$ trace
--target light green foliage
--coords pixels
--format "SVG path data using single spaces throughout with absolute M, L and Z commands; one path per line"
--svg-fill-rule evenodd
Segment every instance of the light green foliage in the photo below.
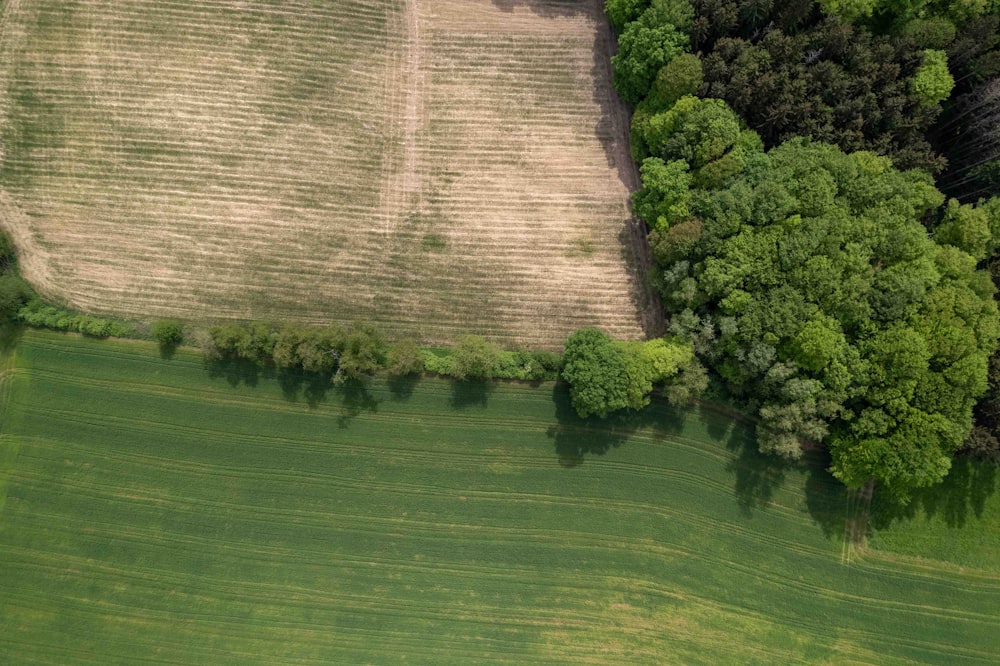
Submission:
M 691 400 L 704 394 L 709 386 L 709 380 L 707 370 L 696 358 L 692 358 L 691 362 L 675 376 L 667 381 L 664 389 L 664 393 L 667 403 L 673 407 L 678 408 L 688 405 Z
M 620 33 L 628 22 L 635 20 L 650 5 L 650 0 L 605 0 L 605 11 L 615 32 Z
M 669 380 L 695 363 L 693 346 L 688 342 L 673 338 L 661 338 L 640 342 L 627 342 L 615 341 L 597 329 L 583 329 L 570 336 L 566 343 L 564 358 L 563 378 L 569 383 L 573 406 L 581 417 L 595 415 L 603 418 L 612 412 L 623 409 L 638 410 L 648 405 L 654 386 Z M 696 369 L 684 385 L 675 392 L 677 400 L 687 399 L 703 384 Z
M 478 386 L 426 378 L 403 399 L 383 377 L 331 388 L 314 404 L 288 399 L 286 383 L 262 374 L 253 386 L 208 375 L 197 354 L 181 348 L 172 361 L 162 360 L 154 344 L 93 340 L 29 330 L 18 344 L 0 419 L 0 570 L 5 573 L 0 614 L 17 633 L 0 639 L 0 664 L 91 664 L 95 663 L 386 664 L 406 663 L 631 664 L 896 664 L 994 662 L 1000 603 L 999 492 L 966 511 L 966 529 L 948 525 L 963 497 L 981 497 L 986 479 L 967 477 L 938 503 L 933 525 L 922 520 L 931 503 L 916 505 L 918 522 L 876 528 L 870 546 L 908 545 L 905 554 L 946 558 L 968 568 L 882 556 L 870 548 L 857 559 L 843 539 L 845 523 L 859 518 L 843 487 L 828 476 L 818 455 L 783 469 L 755 453 L 751 428 L 714 409 L 668 410 L 656 404 L 632 420 L 583 421 L 575 416 L 563 386 L 497 383 L 484 400 Z
M 474 335 L 468 335 L 461 338 L 454 349 L 451 367 L 451 375 L 459 380 L 472 379 L 488 379 L 494 377 L 500 358 L 500 351 L 497 347 L 480 336 Z
M 650 154 L 668 160 L 686 160 L 692 169 L 699 169 L 722 155 L 736 144 L 741 132 L 740 118 L 721 100 L 703 99 L 688 95 L 680 99 L 667 111 L 655 115 L 650 118 L 645 133 L 645 138 Z
M 650 118 L 654 115 L 670 109 L 683 97 L 696 94 L 703 80 L 701 60 L 691 53 L 681 53 L 660 69 L 647 96 L 636 107 L 632 119 L 630 137 L 633 158 L 639 162 L 649 156 L 650 152 L 645 139 Z
M 650 91 L 643 103 L 654 113 L 670 109 L 675 104 L 683 97 L 696 94 L 703 81 L 703 77 L 701 61 L 696 55 L 689 53 L 682 53 L 672 59 L 660 69 L 653 83 Z
M 48 305 L 39 299 L 31 299 L 17 311 L 17 319 L 31 326 L 47 328 L 55 330 L 74 332 L 95 337 L 124 337 L 135 333 L 133 328 L 121 322 L 80 314 L 76 314 Z M 8 286 L 13 292 L 20 288 L 12 281 Z
M 638 134 L 644 150 L 654 156 L 644 160 L 641 171 L 643 188 L 633 195 L 636 213 L 654 229 L 664 233 L 668 226 L 687 218 L 689 195 L 682 190 L 688 184 L 696 188 L 713 189 L 721 186 L 743 169 L 749 159 L 763 152 L 763 145 L 757 133 L 743 129 L 738 117 L 723 101 L 715 99 L 700 99 L 691 95 L 680 98 L 669 110 L 651 116 L 637 113 L 633 120 L 633 135 Z
M 941 244 L 951 245 L 963 251 L 979 261 L 993 253 L 1000 237 L 995 237 L 991 228 L 991 219 L 987 211 L 995 210 L 995 205 L 988 209 L 959 204 L 957 200 L 951 199 L 945 209 L 940 226 L 935 231 L 935 241 Z
M 948 69 L 947 56 L 944 51 L 933 49 L 926 49 L 924 53 L 923 63 L 916 73 L 912 81 L 913 91 L 923 99 L 924 103 L 931 105 L 935 104 L 948 98 L 954 86 L 954 80 Z
M 278 334 L 272 353 L 272 358 L 276 366 L 280 368 L 302 368 L 302 360 L 299 349 L 302 344 L 313 335 L 313 331 L 300 325 L 290 324 L 282 328 Z
M 874 10 L 878 4 L 878 0 L 820 0 L 820 3 L 826 13 L 836 14 L 850 20 L 871 16 Z
M 687 0 L 653 0 L 651 6 L 646 9 L 638 19 L 629 23 L 620 36 L 618 53 L 611 58 L 614 69 L 613 83 L 620 96 L 626 101 L 634 105 L 646 96 L 654 79 L 663 66 L 687 49 L 689 40 L 686 32 L 693 18 L 693 10 Z
M 411 339 L 404 339 L 393 345 L 389 350 L 387 356 L 387 368 L 391 375 L 402 376 L 418 374 L 424 370 L 424 363 L 422 354 L 416 342 Z
M 634 212 L 654 229 L 664 233 L 672 225 L 686 219 L 689 215 L 688 201 L 690 194 L 691 178 L 688 165 L 684 160 L 674 160 L 668 163 L 657 157 L 645 159 L 640 170 L 643 186 L 641 190 L 633 194 Z
M 427 372 L 444 376 L 451 376 L 453 371 L 453 358 L 451 350 L 431 349 L 422 349 L 421 354 L 424 367 Z
M 343 330 L 338 325 L 320 329 L 316 328 L 309 329 L 298 346 L 297 352 L 302 367 L 305 371 L 327 375 L 338 369 L 341 353 L 343 349 L 345 339 Z
M 969 431 L 973 402 L 986 391 L 986 363 L 1000 333 L 1000 322 L 989 278 L 974 265 L 995 248 L 991 226 L 997 204 L 986 202 L 976 208 L 950 203 L 932 241 L 920 219 L 944 201 L 925 174 L 895 171 L 887 159 L 868 153 L 845 154 L 834 147 L 794 140 L 753 158 L 720 190 L 693 190 L 687 200 L 691 215 L 701 223 L 697 233 L 684 233 L 684 242 L 669 243 L 670 233 L 654 235 L 654 255 L 664 262 L 661 284 L 674 329 L 693 341 L 701 356 L 761 415 L 760 449 L 796 458 L 800 439 L 828 441 L 836 476 L 853 487 L 875 478 L 888 491 L 904 496 L 907 490 L 936 483 L 947 473 L 949 459 Z
M 930 19 L 941 17 L 952 21 L 961 22 L 980 16 L 989 11 L 996 11 L 989 0 L 820 0 L 820 4 L 827 13 L 839 15 L 848 20 L 857 20 L 879 15 L 895 17 L 899 21 Z
M 669 380 L 694 361 L 694 351 L 691 343 L 674 339 L 659 338 L 641 342 L 613 342 L 624 351 L 625 363 L 627 407 L 635 411 L 649 405 L 651 393 L 656 385 Z
M 151 335 L 161 346 L 170 347 L 174 347 L 178 345 L 182 342 L 184 337 L 182 324 L 178 321 L 174 320 L 158 320 L 151 326 Z

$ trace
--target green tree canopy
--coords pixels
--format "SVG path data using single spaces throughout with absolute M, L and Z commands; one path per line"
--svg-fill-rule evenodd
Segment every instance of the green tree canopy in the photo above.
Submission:
M 671 318 L 671 330 L 693 342 L 700 356 L 762 417 L 758 432 L 762 450 L 795 457 L 801 440 L 825 441 L 832 452 L 834 474 L 852 486 L 874 479 L 896 493 L 938 482 L 948 470 L 950 458 L 969 432 L 974 401 L 985 392 L 987 361 L 1000 334 L 1000 323 L 989 277 L 975 263 L 995 247 L 991 201 L 975 207 L 952 203 L 939 213 L 943 198 L 925 173 L 896 171 L 888 160 L 865 152 L 846 154 L 832 145 L 796 140 L 748 157 L 740 170 L 713 189 L 693 187 L 687 197 L 675 192 L 671 197 L 684 200 L 690 217 L 664 224 L 665 216 L 657 217 L 654 252 L 661 263 L 659 284 Z M 937 218 L 941 222 L 932 239 L 922 222 Z M 652 190 L 660 189 L 660 179 L 653 177 Z
M 454 349 L 452 360 L 451 375 L 459 380 L 472 379 L 488 379 L 493 377 L 500 359 L 500 348 L 478 335 L 466 335 L 460 339 Z

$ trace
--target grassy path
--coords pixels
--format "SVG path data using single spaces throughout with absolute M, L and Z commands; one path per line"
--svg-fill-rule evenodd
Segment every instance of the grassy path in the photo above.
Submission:
M 707 408 L 680 414 L 654 409 L 628 424 L 584 424 L 572 416 L 565 393 L 551 386 L 464 386 L 431 379 L 391 384 L 377 378 L 366 388 L 326 389 L 283 378 L 204 368 L 201 359 L 184 351 L 167 362 L 145 343 L 101 342 L 32 331 L 21 340 L 6 374 L 10 400 L 0 422 L 0 479 L 7 477 L 7 500 L 0 517 L 0 663 L 100 664 L 119 663 L 592 663 L 989 663 L 995 660 L 1000 579 L 987 568 L 959 570 L 858 549 L 844 559 L 844 525 L 850 516 L 847 496 L 814 459 L 800 469 L 777 469 L 752 453 L 752 438 L 742 425 Z

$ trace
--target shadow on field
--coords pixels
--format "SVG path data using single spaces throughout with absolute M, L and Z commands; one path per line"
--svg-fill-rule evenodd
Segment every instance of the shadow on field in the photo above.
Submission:
M 801 462 L 805 467 L 808 473 L 805 486 L 805 494 L 807 509 L 811 517 L 821 528 L 826 537 L 844 536 L 850 510 L 850 494 L 847 488 L 828 471 L 832 462 L 829 452 L 824 449 L 806 452 Z
M 258 364 L 244 359 L 224 358 L 220 359 L 206 359 L 204 363 L 211 379 L 223 378 L 233 387 L 243 384 L 252 387 L 257 386 L 262 375 L 262 369 Z
M 162 360 L 172 360 L 178 348 L 178 343 L 160 342 L 159 345 L 159 355 Z
M 720 412 L 707 404 L 699 404 L 700 417 L 705 424 L 709 435 L 712 439 L 723 443 L 728 449 L 736 454 L 736 458 L 727 464 L 726 471 L 734 475 L 734 492 L 738 505 L 743 513 L 748 516 L 756 510 L 763 509 L 772 501 L 775 492 L 785 481 L 785 474 L 791 466 L 788 462 L 759 452 L 756 438 L 751 428 L 739 427 L 736 418 L 719 418 Z
M 584 419 L 579 417 L 572 405 L 568 386 L 560 382 L 553 387 L 553 399 L 557 424 L 548 428 L 547 434 L 553 441 L 558 461 L 561 466 L 571 468 L 582 464 L 586 455 L 602 455 L 619 446 L 639 429 L 653 428 L 658 435 L 665 437 L 679 432 L 683 425 L 684 414 L 667 408 L 645 409 L 638 412 L 628 411 L 613 414 L 604 420 L 594 417 Z
M 314 409 L 326 401 L 327 392 L 333 387 L 331 376 L 318 373 L 312 373 L 296 368 L 289 369 L 284 368 L 277 371 L 277 378 L 284 398 L 290 402 L 298 402 L 300 397 L 304 399 L 309 407 Z
M 5 322 L 0 325 L 0 354 L 5 355 L 11 352 L 16 346 L 22 337 L 25 327 L 15 322 Z
M 963 527 L 971 516 L 981 517 L 985 507 L 986 500 L 999 490 L 998 476 L 1000 466 L 995 463 L 975 460 L 967 457 L 961 457 L 954 460 L 951 470 L 942 484 L 916 492 L 910 502 L 904 506 L 881 493 L 876 493 L 872 505 L 870 524 L 873 529 L 888 528 L 894 521 L 913 519 L 921 508 L 928 517 L 942 517 L 948 526 L 954 528 Z
M 388 388 L 394 400 L 399 401 L 403 401 L 410 398 L 421 379 L 420 375 L 414 374 L 402 376 L 390 376 L 387 382 Z
M 450 403 L 453 408 L 460 409 L 477 406 L 483 408 L 487 407 L 489 396 L 495 387 L 495 382 L 476 379 L 462 381 L 452 380 L 452 392 Z
M 352 379 L 335 388 L 341 399 L 341 413 L 338 417 L 338 427 L 347 428 L 351 420 L 363 413 L 377 413 L 381 400 L 372 395 L 368 388 L 366 381 Z

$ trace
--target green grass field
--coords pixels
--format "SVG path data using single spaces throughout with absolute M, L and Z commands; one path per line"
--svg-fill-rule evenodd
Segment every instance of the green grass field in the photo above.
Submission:
M 654 408 L 633 423 L 587 427 L 571 416 L 565 394 L 549 385 L 461 386 L 433 379 L 334 390 L 289 377 L 267 377 L 239 368 L 206 368 L 198 356 L 184 351 L 167 361 L 145 343 L 95 341 L 30 331 L 19 342 L 3 376 L 0 469 L 0 659 L 0 664 L 272 663 L 518 663 L 660 664 L 665 663 L 995 663 L 1000 629 L 1000 580 L 995 569 L 946 566 L 872 549 L 852 553 L 842 540 L 848 511 L 846 495 L 814 459 L 800 469 L 777 469 L 752 453 L 752 437 L 730 419 L 704 408 L 681 415 Z

